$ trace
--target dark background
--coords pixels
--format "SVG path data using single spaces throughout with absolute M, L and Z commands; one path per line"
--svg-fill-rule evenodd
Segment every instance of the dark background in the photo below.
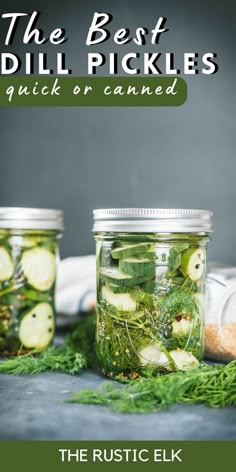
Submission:
M 62 256 L 85 254 L 95 251 L 91 232 L 93 208 L 138 206 L 147 207 L 186 207 L 210 209 L 214 211 L 214 237 L 210 251 L 211 259 L 236 263 L 235 238 L 236 217 L 235 210 L 236 185 L 235 134 L 235 39 L 234 35 L 236 10 L 233 1 L 217 2 L 213 0 L 193 2 L 187 0 L 137 1 L 124 0 L 79 2 L 68 0 L 61 5 L 57 2 L 39 1 L 22 1 L 1 0 L 0 12 L 31 12 L 39 9 L 42 13 L 38 25 L 47 33 L 58 26 L 66 28 L 69 39 L 63 46 L 21 46 L 22 28 L 17 31 L 14 44 L 6 49 L 21 56 L 26 52 L 49 52 L 49 61 L 54 65 L 56 52 L 67 52 L 67 66 L 73 69 L 73 75 L 87 75 L 87 52 L 97 51 L 105 53 L 119 51 L 121 56 L 127 52 L 174 52 L 181 67 L 184 52 L 216 52 L 218 56 L 219 72 L 212 76 L 186 76 L 188 87 L 188 99 L 185 105 L 179 108 L 112 108 L 57 108 L 0 109 L 0 135 L 1 143 L 0 166 L 0 206 L 61 207 L 65 212 L 66 231 L 62 243 Z M 115 46 L 111 40 L 96 47 L 87 48 L 85 44 L 87 33 L 94 11 L 111 12 L 114 18 L 109 28 L 113 32 L 122 27 L 129 27 L 133 33 L 138 26 L 154 27 L 159 16 L 166 16 L 170 31 L 162 36 L 159 46 L 136 47 L 134 43 L 123 46 Z M 1 19 L 0 38 L 2 52 L 7 20 Z M 105 66 L 100 74 L 108 75 Z

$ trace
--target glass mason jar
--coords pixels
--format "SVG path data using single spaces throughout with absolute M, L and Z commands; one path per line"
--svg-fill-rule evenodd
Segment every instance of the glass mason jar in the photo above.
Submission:
M 104 375 L 137 378 L 144 367 L 151 366 L 161 373 L 178 370 L 185 370 L 197 366 L 203 355 L 203 332 L 206 268 L 206 251 L 211 231 L 211 221 L 212 213 L 208 211 L 179 209 L 173 210 L 151 209 L 110 209 L 106 210 L 94 210 L 94 230 L 97 248 L 97 356 Z
M 205 320 L 205 354 L 209 359 L 228 362 L 236 358 L 236 268 L 232 267 L 227 267 L 218 264 L 210 266 L 207 278 L 207 312 Z
M 0 354 L 4 356 L 28 352 L 35 349 L 40 351 L 46 348 L 53 339 L 55 327 L 55 311 L 54 307 L 56 272 L 58 257 L 58 240 L 62 233 L 63 227 L 63 213 L 58 210 L 21 208 L 0 208 Z

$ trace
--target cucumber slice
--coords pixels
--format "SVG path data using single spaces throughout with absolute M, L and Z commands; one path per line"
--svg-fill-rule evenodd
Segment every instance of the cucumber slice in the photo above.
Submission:
M 136 257 L 141 260 L 145 260 L 154 261 L 158 259 L 158 257 L 156 253 L 152 250 L 149 251 L 137 254 Z
M 129 258 L 119 260 L 119 266 L 120 270 L 129 275 L 134 276 L 151 277 L 155 276 L 155 263 L 150 261 L 147 259 L 143 259 L 141 260 L 137 258 L 133 257 L 129 257 Z
M 172 323 L 172 333 L 175 338 L 186 336 L 188 335 L 190 331 L 192 326 L 192 322 L 191 320 L 187 320 L 183 318 L 179 321 L 178 321 L 175 319 Z
M 103 286 L 102 291 L 102 296 L 105 301 L 109 304 L 114 306 L 117 310 L 126 312 L 130 312 L 135 310 L 136 308 L 136 303 L 129 294 L 116 294 L 111 291 L 107 286 Z
M 40 291 L 45 291 L 49 290 L 52 286 L 55 280 L 56 272 L 56 262 L 55 257 L 47 248 L 37 248 L 27 250 L 23 253 L 22 257 L 21 262 L 22 269 L 25 276 L 31 286 Z
M 203 249 L 201 248 L 196 249 L 194 248 L 190 248 L 182 254 L 180 268 L 181 272 L 192 280 L 195 281 L 200 279 L 204 271 L 205 267 L 205 253 Z
M 2 282 L 10 279 L 13 275 L 14 271 L 14 267 L 12 259 L 10 255 L 6 249 L 2 246 L 0 248 L 0 282 Z
M 148 251 L 150 248 L 151 250 L 152 244 L 150 243 L 140 243 L 138 244 L 128 245 L 116 248 L 111 251 L 112 256 L 114 259 L 118 259 L 127 257 Z
M 148 365 L 157 365 L 161 366 L 166 367 L 170 364 L 170 362 L 165 353 L 163 353 L 155 343 L 152 343 L 146 347 L 139 352 L 140 361 L 143 366 Z
M 54 333 L 54 315 L 53 310 L 51 305 L 47 303 L 39 303 L 28 313 L 24 316 L 21 322 L 19 329 L 19 338 L 23 346 L 27 348 L 37 349 L 41 350 L 47 347 L 51 341 L 53 337 Z
M 107 283 L 107 287 L 109 287 L 112 291 L 112 292 L 116 294 L 117 293 L 124 293 L 124 289 L 126 291 L 127 289 L 121 286 L 114 284 L 110 284 L 108 285 Z
M 178 370 L 185 371 L 194 368 L 198 367 L 199 363 L 199 362 L 195 356 L 190 352 L 181 350 L 174 350 L 169 352 Z M 169 368 L 167 369 L 171 370 L 173 369 Z
M 141 276 L 133 277 L 129 275 L 125 274 L 120 270 L 117 268 L 103 268 L 100 270 L 100 274 L 104 281 L 108 282 L 109 284 L 113 284 L 118 286 L 121 287 L 128 287 L 136 285 L 140 283 L 142 283 L 149 279 L 148 278 L 148 277 Z

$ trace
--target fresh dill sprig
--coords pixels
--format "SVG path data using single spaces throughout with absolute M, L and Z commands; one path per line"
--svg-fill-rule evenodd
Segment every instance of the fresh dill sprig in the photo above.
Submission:
M 132 380 L 117 377 L 115 378 L 126 385 L 116 384 L 110 381 L 106 382 L 99 390 L 86 390 L 75 393 L 69 401 L 75 403 L 106 405 L 114 411 L 129 413 L 149 413 L 167 408 L 175 404 L 186 403 L 201 403 L 215 408 L 230 405 L 236 405 L 236 360 L 226 365 L 216 365 L 212 366 L 202 363 L 198 369 L 160 375 L 153 368 L 147 367 L 141 373 L 142 377 Z M 44 352 L 38 353 L 34 352 L 12 358 L 0 363 L 0 372 L 12 374 L 34 374 L 46 371 L 62 371 L 69 374 L 78 374 L 85 367 L 94 367 L 96 361 L 94 344 L 95 336 L 95 314 L 83 318 L 75 325 L 62 347 L 49 347 Z
M 106 405 L 114 411 L 129 413 L 148 413 L 167 408 L 175 404 L 184 403 L 201 403 L 214 408 L 227 406 L 236 404 L 236 361 L 233 361 L 227 365 L 220 365 L 210 366 L 203 363 L 199 368 L 190 371 L 174 373 L 162 376 L 154 377 L 150 376 L 150 372 L 148 377 L 130 381 L 126 385 L 120 386 L 116 386 L 112 383 L 106 383 L 98 390 L 86 390 L 75 393 L 69 401 L 73 403 Z
M 35 352 L 18 356 L 13 358 L 11 358 L 0 364 L 0 372 L 16 375 L 25 374 L 34 374 L 46 371 L 54 371 L 59 370 L 71 374 L 78 374 L 82 368 L 86 366 L 86 359 L 80 352 L 76 352 L 70 348 L 64 347 L 58 348 L 54 347 L 50 347 L 41 353 Z
M 81 317 L 81 318 L 72 329 L 70 333 L 65 341 L 65 346 L 75 352 L 79 350 L 80 353 L 85 357 L 87 366 L 89 368 L 96 368 L 97 364 L 95 348 L 95 341 L 96 321 L 96 317 L 95 313 L 91 313 Z
M 95 354 L 94 353 L 95 325 L 95 315 L 91 314 L 83 318 L 74 327 L 71 333 L 66 339 L 63 345 L 59 347 L 52 346 L 40 353 L 34 350 L 28 354 L 20 355 L 6 360 L 0 363 L 0 373 L 2 372 L 15 375 L 24 374 L 34 374 L 46 371 L 61 371 L 72 375 L 77 374 L 85 367 L 91 367 L 94 361 Z

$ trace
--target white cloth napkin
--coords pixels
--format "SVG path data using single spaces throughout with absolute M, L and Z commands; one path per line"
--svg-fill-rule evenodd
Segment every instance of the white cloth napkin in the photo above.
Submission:
M 96 295 L 96 259 L 95 255 L 88 255 L 90 256 L 70 257 L 60 261 L 58 271 L 56 289 L 56 301 L 57 321 L 57 325 L 61 326 L 70 323 L 79 313 L 92 311 L 95 307 Z

